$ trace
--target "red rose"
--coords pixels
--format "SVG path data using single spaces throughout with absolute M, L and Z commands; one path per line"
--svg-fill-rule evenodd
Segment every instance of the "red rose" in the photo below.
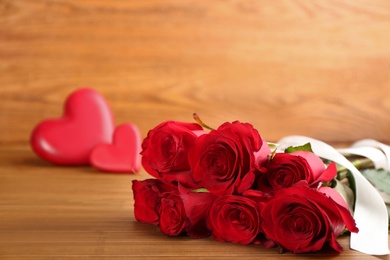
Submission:
M 237 121 L 232 123 L 226 123 L 222 125 L 216 130 L 211 131 L 210 133 L 199 137 L 189 152 L 189 162 L 191 167 L 194 180 L 198 182 L 200 186 L 205 188 L 215 195 L 220 195 L 237 193 L 241 193 L 250 188 L 254 181 L 255 158 L 254 153 L 260 150 L 262 144 L 262 140 L 258 132 L 249 124 L 245 124 Z
M 321 250 L 325 244 L 328 244 L 338 252 L 342 252 L 342 247 L 338 243 L 336 239 L 345 226 L 352 232 L 358 232 L 355 222 L 349 211 L 324 194 L 308 187 L 302 182 L 295 186 L 278 191 L 262 208 L 261 217 L 261 222 L 262 228 L 266 236 L 277 243 L 282 247 L 295 253 L 301 253 Z
M 161 199 L 161 203 L 159 209 L 160 218 L 159 222 L 160 230 L 165 234 L 169 236 L 177 236 L 185 231 L 186 214 L 183 202 L 181 198 L 178 194 L 172 193 L 165 193 Z
M 326 182 L 332 180 L 337 174 L 337 169 L 335 164 L 333 161 L 326 169 L 324 162 L 321 160 L 322 159 L 312 152 L 304 151 L 297 151 L 290 154 L 302 157 L 306 160 L 309 165 L 311 170 L 311 174 L 312 174 L 308 182 L 310 184 L 316 184 L 319 182 Z
M 257 176 L 257 181 L 258 189 L 268 192 L 272 192 L 284 188 L 290 187 L 301 181 L 305 181 L 311 185 L 319 182 L 320 181 L 329 181 L 334 178 L 338 171 L 333 163 L 326 169 L 322 160 L 312 152 L 302 151 L 290 153 L 278 153 L 270 160 L 265 168 L 265 173 L 259 173 Z
M 190 169 L 187 156 L 189 150 L 193 145 L 198 136 L 203 133 L 201 126 L 197 124 L 172 121 L 167 121 L 160 124 L 153 129 L 149 131 L 147 136 L 142 143 L 142 164 L 144 168 L 149 174 L 166 182 L 171 182 L 178 181 L 187 186 L 194 186 L 193 181 L 189 173 Z
M 155 225 L 159 225 L 159 217 L 158 208 L 160 204 L 162 194 L 166 192 L 171 192 L 175 190 L 175 187 L 166 184 L 156 179 L 148 179 L 143 181 L 133 180 L 132 185 L 134 200 L 134 213 L 135 217 L 138 221 L 147 223 Z
M 215 199 L 210 209 L 209 222 L 210 228 L 212 231 L 212 237 L 217 240 L 222 241 L 227 241 L 244 244 L 248 244 L 254 241 L 261 231 L 260 218 L 260 204 L 246 197 L 234 195 L 225 195 Z
M 216 196 L 208 192 L 195 192 L 185 188 L 179 185 L 180 195 L 183 201 L 187 217 L 186 227 L 186 231 L 188 235 L 194 238 L 202 238 L 210 235 L 211 232 L 207 225 L 207 220 L 210 210 L 212 204 Z

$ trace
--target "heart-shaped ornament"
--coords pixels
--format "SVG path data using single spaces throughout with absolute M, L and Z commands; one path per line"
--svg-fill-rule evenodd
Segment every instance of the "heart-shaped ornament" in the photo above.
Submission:
M 96 146 L 93 150 L 90 157 L 90 164 L 97 169 L 108 172 L 129 173 L 134 173 L 138 172 L 140 168 L 141 135 L 137 125 L 126 123 L 116 127 L 113 137 L 113 144 L 101 144 Z
M 72 93 L 67 99 L 65 103 L 63 116 L 61 118 L 44 120 L 35 127 L 31 135 L 30 142 L 32 148 L 37 155 L 46 160 L 53 163 L 63 165 L 87 165 L 89 162 L 89 157 L 91 152 L 96 145 L 103 143 L 110 143 L 115 126 L 112 113 L 105 99 L 99 93 L 92 89 L 86 88 L 82 88 Z

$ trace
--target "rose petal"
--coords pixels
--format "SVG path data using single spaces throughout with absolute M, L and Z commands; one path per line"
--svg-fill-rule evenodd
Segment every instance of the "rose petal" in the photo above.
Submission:
M 343 250 L 342 246 L 337 242 L 335 234 L 332 233 L 332 236 L 329 242 L 330 247 L 331 247 L 336 251 L 339 253 L 341 253 Z
M 328 166 L 317 178 L 316 180 L 315 178 L 315 183 L 322 182 L 327 182 L 332 180 L 337 174 L 337 168 L 335 163 L 333 162 L 328 165 Z
M 324 172 L 325 168 L 324 162 L 315 154 L 313 152 L 305 151 L 297 151 L 290 154 L 303 157 L 307 161 L 311 168 L 313 173 L 313 180 L 315 180 Z
M 245 175 L 239 184 L 239 185 L 236 190 L 237 193 L 240 194 L 241 194 L 249 189 L 253 184 L 255 180 L 255 174 L 252 172 L 250 172 Z
M 268 155 L 272 154 L 269 146 L 267 142 L 263 139 L 262 141 L 262 145 L 259 151 L 258 151 L 254 153 L 255 157 L 256 166 L 261 168 L 265 164 L 268 162 Z
M 347 209 L 348 209 L 348 206 L 346 202 L 340 194 L 335 190 L 329 187 L 325 187 L 323 186 L 319 188 L 318 191 L 323 193 L 332 199 L 338 204 L 341 206 L 342 206 Z
M 358 232 L 359 230 L 356 226 L 356 225 L 355 221 L 350 212 L 347 204 L 341 195 L 336 191 L 328 187 L 321 187 L 318 191 L 322 192 L 334 201 L 336 202 L 337 208 L 340 214 L 347 229 L 351 232 Z M 335 231 L 335 235 L 337 236 L 342 232 L 341 228 L 334 227 Z
M 179 184 L 179 189 L 180 195 L 183 201 L 185 210 L 187 215 L 186 230 L 188 235 L 194 238 L 202 238 L 210 235 L 211 231 L 207 227 L 206 220 L 208 216 L 211 206 L 216 196 L 208 192 L 193 192 L 180 185 Z

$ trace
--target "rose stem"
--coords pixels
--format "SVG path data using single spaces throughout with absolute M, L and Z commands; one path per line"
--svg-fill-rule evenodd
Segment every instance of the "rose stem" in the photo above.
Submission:
M 357 168 L 358 170 L 371 167 L 373 167 L 373 163 L 370 159 L 364 158 L 362 159 L 357 159 L 350 162 Z M 341 179 L 346 178 L 347 176 L 348 169 L 342 166 L 340 166 L 338 170 L 338 178 Z
M 193 117 L 196 122 L 203 127 L 210 130 L 216 130 L 211 127 L 205 124 L 196 113 L 193 113 Z

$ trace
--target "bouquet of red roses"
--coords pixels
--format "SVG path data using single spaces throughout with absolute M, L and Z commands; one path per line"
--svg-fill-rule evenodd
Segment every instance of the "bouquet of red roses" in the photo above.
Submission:
M 133 181 L 134 213 L 137 220 L 158 226 L 162 232 L 169 236 L 186 234 L 194 238 L 201 238 L 209 236 L 216 240 L 245 244 L 253 243 L 269 247 L 279 246 L 283 250 L 299 253 L 319 251 L 327 244 L 336 251 L 341 252 L 342 248 L 335 238 L 345 231 L 358 232 L 351 210 L 343 197 L 331 185 L 337 174 L 335 162 L 326 163 L 311 151 L 309 144 L 277 151 L 265 141 L 251 124 L 238 122 L 224 123 L 216 129 L 205 130 L 203 123 L 199 120 L 200 124 L 171 121 L 163 122 L 150 131 L 142 144 L 142 165 L 147 172 L 155 178 Z

